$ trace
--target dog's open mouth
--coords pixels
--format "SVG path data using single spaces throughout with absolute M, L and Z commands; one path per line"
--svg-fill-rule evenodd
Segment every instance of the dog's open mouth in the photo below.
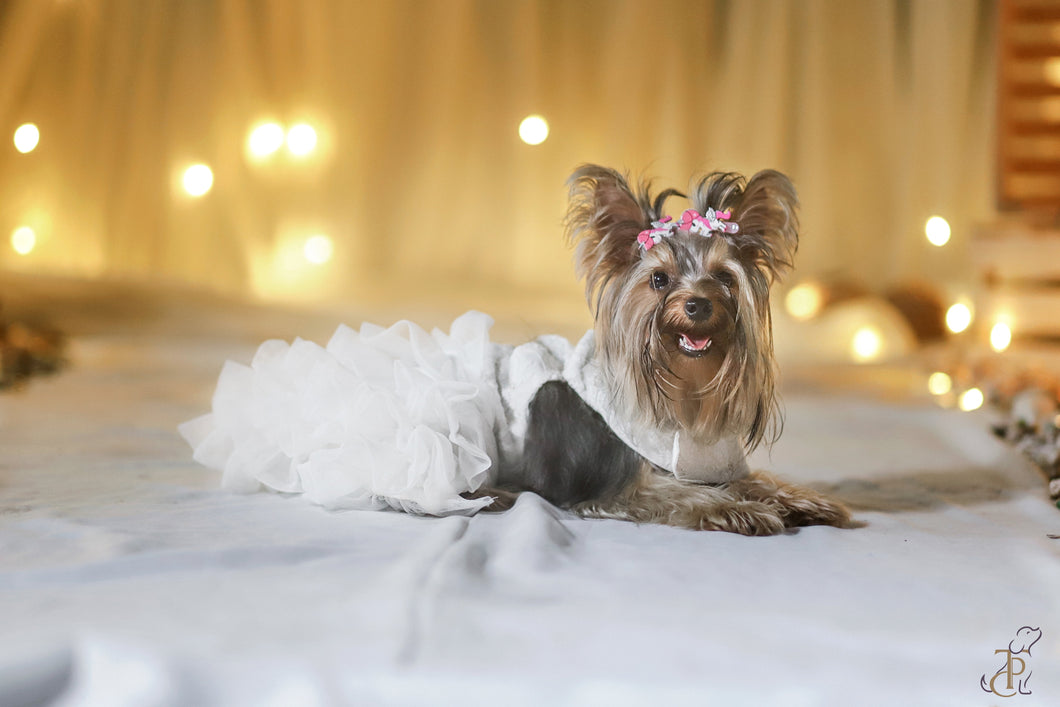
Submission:
M 678 338 L 678 345 L 682 352 L 690 356 L 697 357 L 706 354 L 710 348 L 712 341 L 710 337 L 696 338 L 685 333 L 681 333 Z

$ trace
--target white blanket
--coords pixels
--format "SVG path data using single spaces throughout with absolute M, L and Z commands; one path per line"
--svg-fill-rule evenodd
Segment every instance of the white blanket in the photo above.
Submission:
M 0 396 L 0 705 L 324 705 L 328 704 L 595 705 L 690 704 L 748 705 L 997 704 L 1003 699 L 982 690 L 1004 661 L 1003 650 L 1023 625 L 1041 629 L 1042 637 L 1025 659 L 1029 693 L 1005 704 L 1060 704 L 1060 539 L 1060 513 L 1048 500 L 1039 474 L 987 431 L 987 415 L 942 411 L 926 401 L 887 402 L 862 395 L 815 391 L 786 395 L 786 433 L 774 449 L 751 460 L 790 479 L 826 487 L 859 506 L 862 529 L 808 528 L 787 536 L 757 538 L 576 518 L 526 494 L 509 513 L 438 519 L 384 511 L 329 512 L 300 499 L 271 494 L 236 495 L 218 490 L 218 476 L 193 462 L 175 426 L 204 409 L 224 358 L 248 359 L 253 348 L 224 339 L 175 338 L 162 333 L 81 339 L 70 371 Z

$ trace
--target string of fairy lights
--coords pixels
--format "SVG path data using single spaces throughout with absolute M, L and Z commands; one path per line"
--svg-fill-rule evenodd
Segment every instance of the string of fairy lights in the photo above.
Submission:
M 245 142 L 245 157 L 249 162 L 261 165 L 283 154 L 296 161 L 313 159 L 321 145 L 318 129 L 308 122 L 297 122 L 286 126 L 273 120 L 264 120 L 252 124 L 247 131 Z M 280 255 L 289 263 L 292 257 L 299 258 L 310 267 L 325 265 L 333 259 L 336 247 L 334 239 L 325 232 L 306 232 L 297 236 L 294 249 L 289 242 Z M 791 288 L 784 299 L 786 311 L 796 320 L 809 321 L 820 315 L 827 302 L 825 285 L 809 280 Z M 885 333 L 873 325 L 867 324 L 854 330 L 849 341 L 849 359 L 857 363 L 868 364 L 880 361 L 885 353 Z M 946 372 L 937 371 L 928 376 L 927 387 L 932 395 L 954 399 L 958 408 L 970 411 L 984 405 L 984 393 L 976 386 L 954 392 L 954 381 Z M 180 168 L 179 188 L 188 199 L 207 198 L 214 186 L 214 171 L 209 163 L 195 161 Z M 974 306 L 970 297 L 960 297 L 945 310 L 945 327 L 954 335 L 960 335 L 971 327 L 975 318 Z M 542 115 L 527 115 L 518 125 L 518 136 L 526 145 L 541 145 L 549 136 L 549 124 Z M 21 224 L 10 233 L 10 247 L 18 256 L 31 257 L 40 245 L 37 233 L 29 224 Z M 42 138 L 39 126 L 26 122 L 14 131 L 13 142 L 18 153 L 29 155 L 36 150 Z M 944 216 L 932 215 L 924 225 L 924 236 L 933 247 L 943 248 L 950 242 L 951 228 Z M 1012 341 L 1012 332 L 1006 317 L 997 317 L 990 330 L 989 339 L 991 347 L 998 352 L 1006 350 Z
M 248 127 L 244 147 L 246 161 L 257 166 L 264 166 L 284 154 L 295 163 L 320 158 L 320 138 L 317 127 L 307 121 L 284 125 L 273 120 L 261 120 Z M 336 251 L 336 241 L 328 234 L 316 229 L 285 235 L 276 246 L 276 252 L 261 259 L 273 265 L 273 269 L 286 275 L 296 269 L 297 261 L 310 267 L 324 266 L 332 260 Z M 175 167 L 175 196 L 195 200 L 207 198 L 215 186 L 214 166 L 206 162 L 192 162 Z M 31 259 L 42 250 L 41 234 L 28 222 L 16 226 L 9 236 L 10 249 L 18 256 Z M 518 136 L 523 143 L 533 146 L 542 144 L 549 137 L 549 124 L 542 115 L 527 115 L 518 125 Z M 35 123 L 24 123 L 14 131 L 13 145 L 20 154 L 29 155 L 37 150 L 42 138 L 40 129 Z M 261 290 L 278 286 L 275 277 L 268 286 L 254 289 L 259 295 L 268 294 Z
M 952 406 L 964 411 L 974 411 L 983 406 L 987 398 L 981 388 L 973 384 L 967 384 L 963 387 L 947 372 L 939 370 L 928 374 L 926 382 L 927 391 L 945 406 Z M 788 314 L 798 321 L 809 321 L 819 316 L 828 304 L 828 289 L 821 282 L 807 281 L 794 286 L 786 295 L 785 308 Z M 887 334 L 875 325 L 865 324 L 853 330 L 848 341 L 848 355 L 851 361 L 861 364 L 877 363 L 884 358 Z M 943 316 L 945 328 L 953 338 L 969 332 L 976 319 L 975 304 L 970 296 L 962 295 L 947 303 Z M 1003 312 L 994 312 L 989 332 L 989 343 L 992 350 L 998 353 L 1006 351 L 1012 343 L 1011 315 Z M 944 217 L 934 214 L 924 223 L 924 236 L 933 247 L 942 248 L 949 245 L 952 233 L 950 225 Z

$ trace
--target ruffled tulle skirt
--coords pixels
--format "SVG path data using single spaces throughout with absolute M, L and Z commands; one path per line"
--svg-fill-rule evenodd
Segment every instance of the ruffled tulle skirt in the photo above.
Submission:
M 471 311 L 454 322 L 449 333 L 425 330 L 405 320 L 386 329 L 365 323 L 359 331 L 341 325 L 325 348 L 299 338 L 290 344 L 276 340 L 263 343 L 249 366 L 228 361 L 222 370 L 213 399 L 212 412 L 182 425 L 180 431 L 193 448 L 196 461 L 222 472 L 223 487 L 249 492 L 263 487 L 279 492 L 305 495 L 309 500 L 330 508 L 380 509 L 388 506 L 409 512 L 439 515 L 474 512 L 488 503 L 488 499 L 465 499 L 459 494 L 480 488 L 495 470 L 498 452 L 495 434 L 504 414 L 493 371 L 499 346 L 489 341 L 490 317 Z

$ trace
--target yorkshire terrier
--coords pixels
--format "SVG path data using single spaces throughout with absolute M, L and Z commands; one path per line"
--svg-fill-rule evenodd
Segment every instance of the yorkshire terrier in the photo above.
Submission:
M 770 306 L 770 287 L 791 268 L 798 243 L 797 195 L 789 178 L 774 170 L 760 171 L 748 180 L 735 173 L 713 173 L 692 184 L 689 209 L 677 220 L 662 214 L 667 198 L 687 195 L 670 188 L 653 197 L 646 181 L 633 188 L 621 173 L 596 165 L 583 165 L 572 174 L 566 227 L 594 319 L 594 343 L 582 385 L 567 379 L 546 381 L 531 398 L 521 462 L 501 471 L 492 484 L 464 497 L 495 497 L 489 510 L 504 510 L 520 491 L 534 491 L 552 503 L 585 517 L 608 518 L 764 536 L 807 525 L 854 526 L 845 506 L 813 490 L 782 482 L 765 472 L 748 470 L 745 456 L 761 444 L 776 441 L 780 428 Z
M 685 195 L 670 188 L 653 197 L 646 183 L 634 190 L 619 172 L 588 164 L 571 175 L 567 230 L 596 324 L 577 344 L 549 335 L 513 348 L 489 340 L 487 315 L 470 311 L 454 322 L 450 333 L 425 331 L 408 321 L 386 329 L 364 324 L 359 333 L 341 325 L 326 348 L 302 340 L 265 342 L 249 366 L 227 363 L 219 378 L 212 411 L 180 427 L 200 462 L 222 471 L 225 488 L 300 493 L 328 508 L 392 508 L 434 515 L 504 509 L 524 490 L 581 515 L 759 535 L 811 524 L 851 527 L 850 513 L 835 500 L 748 469 L 746 454 L 780 434 L 769 298 L 771 285 L 790 267 L 797 245 L 797 199 L 789 179 L 775 171 L 762 171 L 746 181 L 737 174 L 713 173 L 692 185 L 689 208 L 676 220 L 661 213 L 668 197 Z

